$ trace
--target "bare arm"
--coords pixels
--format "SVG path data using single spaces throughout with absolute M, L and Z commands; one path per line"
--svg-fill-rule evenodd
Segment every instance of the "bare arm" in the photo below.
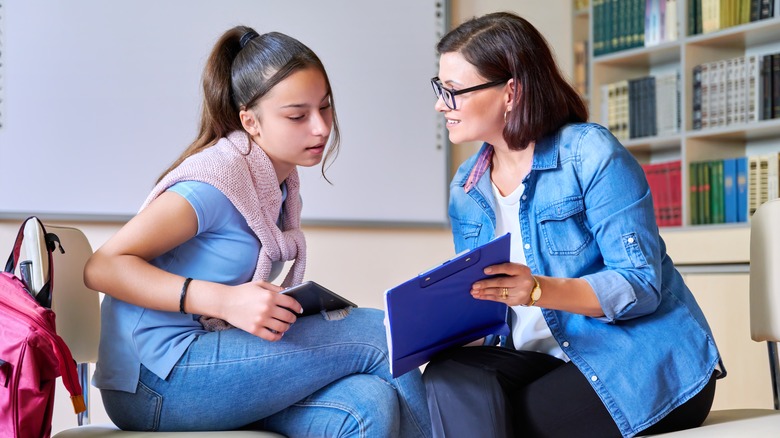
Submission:
M 150 260 L 180 245 L 195 236 L 198 224 L 195 212 L 187 200 L 175 193 L 167 192 L 161 195 L 128 223 L 90 258 L 85 268 L 84 276 L 87 286 L 129 303 L 151 309 L 174 312 L 179 311 L 179 300 L 184 278 L 150 265 Z M 185 312 L 210 316 L 226 320 L 235 326 L 268 340 L 278 340 L 296 318 L 294 314 L 286 309 L 300 310 L 300 306 L 294 299 L 278 293 L 282 288 L 266 282 L 252 282 L 236 286 L 229 286 L 195 279 L 190 285 L 185 301 Z

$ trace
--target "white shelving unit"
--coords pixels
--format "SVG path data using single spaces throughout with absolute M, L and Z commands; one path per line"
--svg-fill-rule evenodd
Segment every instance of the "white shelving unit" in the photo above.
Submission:
M 738 157 L 780 151 L 780 118 L 699 130 L 693 129 L 693 68 L 700 64 L 747 55 L 758 55 L 780 52 L 780 0 L 775 0 L 774 17 L 703 34 L 688 36 L 688 0 L 677 0 L 678 40 L 649 47 L 640 47 L 594 57 L 592 43 L 587 65 L 589 82 L 587 99 L 593 122 L 602 123 L 602 85 L 653 75 L 672 69 L 680 69 L 681 127 L 679 134 L 630 139 L 622 142 L 643 164 L 681 159 L 683 226 L 660 228 L 668 250 L 707 317 L 729 373 L 727 378 L 719 381 L 713 409 L 736 408 L 772 408 L 772 401 L 765 347 L 750 340 L 749 313 L 749 290 L 750 236 L 749 223 L 702 225 L 691 225 L 688 169 L 691 162 Z M 586 11 L 575 11 L 572 19 L 574 41 L 585 39 L 593 42 L 593 0 Z
M 622 80 L 633 79 L 679 68 L 681 81 L 681 107 L 682 125 L 680 134 L 637 138 L 624 141 L 624 145 L 634 154 L 642 164 L 680 159 L 682 163 L 682 186 L 683 228 L 719 227 L 719 225 L 691 225 L 688 176 L 689 162 L 729 158 L 780 150 L 780 118 L 699 130 L 693 130 L 693 68 L 700 64 L 748 55 L 780 52 L 780 21 L 777 4 L 774 17 L 703 34 L 688 36 L 687 0 L 678 0 L 679 33 L 678 40 L 664 43 L 655 46 L 634 48 L 593 57 L 592 52 L 589 61 L 589 102 L 592 121 L 601 122 L 603 98 L 601 91 L 601 86 Z M 581 27 L 574 31 L 575 39 L 583 37 Z M 575 18 L 583 15 L 592 16 L 592 1 L 587 14 L 576 13 Z M 593 41 L 593 28 L 589 25 L 588 40 Z M 575 26 L 582 26 L 580 18 L 574 21 Z

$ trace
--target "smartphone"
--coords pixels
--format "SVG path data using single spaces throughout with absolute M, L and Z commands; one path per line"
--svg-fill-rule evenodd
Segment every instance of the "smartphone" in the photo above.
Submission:
M 281 292 L 297 300 L 304 310 L 299 316 L 306 316 L 318 313 L 323 310 L 327 311 L 339 309 L 350 306 L 353 307 L 358 307 L 356 304 L 346 299 L 313 281 L 308 281 L 286 289 Z

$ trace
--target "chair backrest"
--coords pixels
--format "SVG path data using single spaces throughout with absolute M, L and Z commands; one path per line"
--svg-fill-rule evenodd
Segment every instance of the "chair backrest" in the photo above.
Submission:
M 765 341 L 776 342 L 780 341 L 780 199 L 774 199 L 761 205 L 751 218 L 750 249 L 750 310 L 751 336 L 754 341 Z
M 99 294 L 85 286 L 83 278 L 84 267 L 93 250 L 87 238 L 79 229 L 45 224 L 46 232 L 56 234 L 59 238 L 60 246 L 53 251 L 54 279 L 52 286 L 52 308 L 55 312 L 57 333 L 64 339 L 77 363 L 93 363 L 97 361 L 100 332 L 100 305 Z M 28 254 L 28 256 L 45 261 L 45 246 L 38 243 L 43 241 L 40 227 L 25 227 L 24 241 L 33 243 L 26 249 L 31 252 L 38 250 L 38 254 Z M 33 272 L 33 278 L 45 276 L 44 272 Z M 33 266 L 43 266 L 43 263 L 34 263 Z

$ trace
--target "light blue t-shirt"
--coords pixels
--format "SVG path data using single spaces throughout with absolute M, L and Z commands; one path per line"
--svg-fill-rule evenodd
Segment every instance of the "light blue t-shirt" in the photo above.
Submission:
M 101 307 L 101 333 L 98 360 L 93 382 L 97 388 L 135 392 L 141 364 L 161 378 L 165 378 L 196 336 L 205 332 L 198 321 L 199 315 L 153 310 L 130 304 L 106 295 Z M 261 244 L 240 213 L 224 194 L 210 184 L 194 181 L 184 181 L 167 189 L 184 197 L 195 210 L 198 221 L 198 230 L 195 237 L 154 259 L 150 263 L 169 272 L 187 277 L 231 285 L 237 285 L 250 281 L 254 273 Z M 276 278 L 283 266 L 282 262 L 273 263 L 270 279 Z M 283 186 L 283 197 L 287 193 Z

